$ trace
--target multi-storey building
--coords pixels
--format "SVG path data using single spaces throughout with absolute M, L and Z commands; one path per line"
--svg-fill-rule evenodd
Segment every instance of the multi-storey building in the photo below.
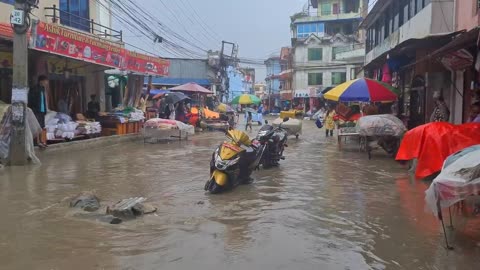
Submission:
M 313 15 L 309 12 L 298 13 L 291 17 L 292 25 L 293 72 L 293 98 L 310 99 L 311 104 L 305 107 L 313 107 L 317 106 L 315 97 L 323 90 L 337 85 L 354 78 L 362 65 L 365 51 L 363 41 L 363 35 L 356 30 L 367 11 L 367 0 L 312 0 L 311 5 L 318 11 Z
M 366 30 L 366 43 L 365 70 L 366 75 L 399 88 L 402 92 L 399 105 L 400 112 L 408 121 L 408 126 L 412 128 L 427 122 L 434 108 L 434 95 L 443 96 L 452 111 L 455 111 L 455 92 L 452 86 L 452 74 L 449 68 L 444 65 L 441 60 L 432 56 L 437 49 L 451 41 L 457 34 L 454 27 L 454 20 L 455 0 L 438 1 L 424 0 L 378 0 L 371 11 L 362 23 L 361 27 Z M 451 113 L 451 120 L 455 122 L 461 122 L 461 117 L 456 119 L 456 113 Z

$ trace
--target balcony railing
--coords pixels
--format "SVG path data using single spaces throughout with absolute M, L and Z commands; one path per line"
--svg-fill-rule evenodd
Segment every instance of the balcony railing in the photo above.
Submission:
M 364 49 L 365 47 L 366 46 L 362 43 L 358 43 L 360 44 L 352 44 L 345 46 L 337 47 L 333 47 L 332 52 L 332 58 L 333 60 L 337 60 L 338 56 L 342 54 L 344 54 L 348 52 L 352 52 L 360 49 Z
M 58 23 L 60 20 L 60 24 L 91 33 L 98 36 L 111 39 L 114 41 L 123 41 L 123 35 L 121 30 L 119 31 L 103 25 L 96 22 L 92 19 L 86 18 L 58 9 L 56 5 L 51 6 L 53 7 L 46 7 L 45 9 L 46 13 L 45 17 L 50 18 L 52 23 Z

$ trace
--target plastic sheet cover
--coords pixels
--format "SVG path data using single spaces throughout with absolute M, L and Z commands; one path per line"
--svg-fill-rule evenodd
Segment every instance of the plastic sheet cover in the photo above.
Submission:
M 358 121 L 356 127 L 356 131 L 362 136 L 391 136 L 400 137 L 404 135 L 407 130 L 403 122 L 398 118 L 393 115 L 387 114 L 382 115 L 374 115 L 361 117 Z
M 28 158 L 34 163 L 40 163 L 39 159 L 35 155 L 34 147 L 33 138 L 37 136 L 42 130 L 34 114 L 29 107 L 26 111 L 26 119 L 25 140 L 26 150 Z M 5 161 L 8 157 L 12 130 L 12 107 L 8 106 L 5 113 L 0 121 L 0 159 Z
M 425 197 L 427 208 L 435 214 L 437 216 L 439 211 L 438 206 L 441 208 L 446 208 L 455 204 L 456 203 L 465 199 L 469 196 L 478 194 L 480 191 L 480 145 L 468 148 L 463 151 L 449 157 L 445 163 L 440 174 L 436 177 L 427 191 Z M 449 162 L 448 159 L 453 160 L 453 162 Z
M 444 122 L 436 122 L 420 126 L 409 131 L 405 134 L 396 157 L 396 161 L 404 161 L 416 159 L 418 160 L 415 172 L 416 179 L 421 179 L 440 171 L 446 158 L 455 153 L 463 149 L 480 143 L 480 124 L 471 123 L 460 125 L 455 125 Z

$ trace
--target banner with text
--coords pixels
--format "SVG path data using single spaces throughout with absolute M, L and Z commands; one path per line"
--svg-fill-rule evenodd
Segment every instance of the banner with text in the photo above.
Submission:
M 167 60 L 130 51 L 116 44 L 104 39 L 72 30 L 53 24 L 38 22 L 33 30 L 33 39 L 31 45 L 34 49 L 96 64 L 128 71 L 150 75 L 167 76 L 170 63 Z

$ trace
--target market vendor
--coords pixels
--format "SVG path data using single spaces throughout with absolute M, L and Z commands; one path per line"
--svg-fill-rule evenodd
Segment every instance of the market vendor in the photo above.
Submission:
M 28 106 L 33 112 L 42 130 L 45 126 L 45 116 L 47 112 L 47 104 L 46 89 L 49 83 L 48 77 L 44 75 L 40 75 L 38 78 L 38 82 L 28 93 Z M 47 146 L 41 140 L 41 133 L 39 133 L 37 137 L 37 142 L 38 146 L 43 148 Z
M 97 95 L 93 94 L 90 96 L 91 100 L 87 106 L 87 117 L 93 119 L 95 119 L 100 111 L 100 105 L 98 101 L 96 100 L 96 96 Z

